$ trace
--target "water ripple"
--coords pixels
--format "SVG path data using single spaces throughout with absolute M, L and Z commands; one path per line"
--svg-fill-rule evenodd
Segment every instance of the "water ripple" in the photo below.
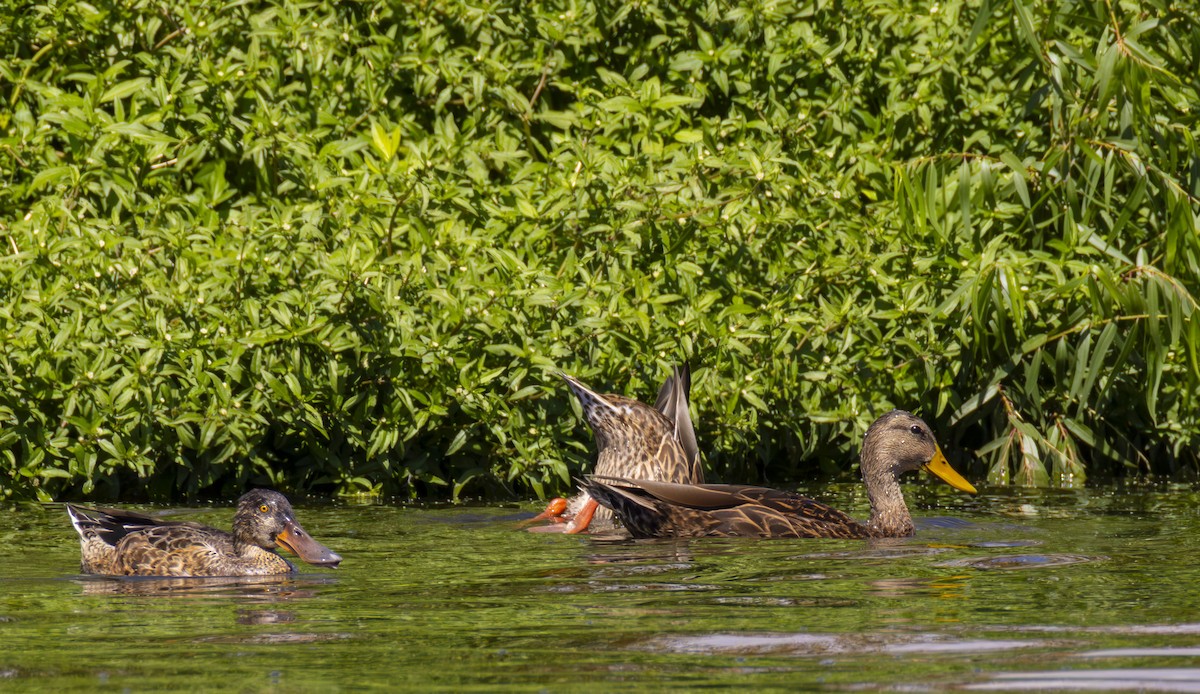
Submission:
M 1200 668 L 1132 668 L 1064 671 L 1044 671 L 992 674 L 992 681 L 967 684 L 965 688 L 977 690 L 1029 691 L 1062 690 L 1127 690 L 1181 692 L 1200 692 Z
M 566 584 L 547 586 L 546 591 L 552 593 L 601 593 L 624 592 L 697 592 L 722 590 L 721 586 L 688 583 L 604 583 L 590 582 L 586 584 Z
M 986 570 L 1020 570 L 1058 567 L 1076 564 L 1109 560 L 1107 556 L 1098 555 L 1093 556 L 1070 554 L 1050 553 L 1052 554 L 1030 554 L 1008 555 L 992 557 L 966 558 L 939 563 L 938 566 L 953 568 L 972 568 Z
M 745 655 L 762 655 L 821 656 L 835 654 L 860 655 L 871 652 L 899 655 L 918 653 L 979 653 L 1045 647 L 1048 642 L 1040 640 L 1008 640 L 975 638 L 961 639 L 935 634 L 825 634 L 803 633 L 714 633 L 698 635 L 661 637 L 645 644 L 646 648 L 659 652 L 718 655 L 736 654 Z
M 1166 647 L 1154 648 L 1139 647 L 1135 648 L 1115 648 L 1089 651 L 1077 654 L 1077 657 L 1088 658 L 1152 657 L 1195 657 L 1200 656 L 1200 647 Z
M 950 547 L 921 545 L 902 545 L 898 546 L 872 547 L 845 551 L 823 552 L 794 555 L 788 559 L 796 561 L 818 559 L 850 559 L 854 560 L 863 559 L 897 559 L 928 556 L 932 556 L 950 551 Z
M 994 548 L 1007 548 L 1037 546 L 1044 544 L 1038 540 L 999 540 L 997 541 L 982 541 L 969 543 L 968 547 L 989 549 Z

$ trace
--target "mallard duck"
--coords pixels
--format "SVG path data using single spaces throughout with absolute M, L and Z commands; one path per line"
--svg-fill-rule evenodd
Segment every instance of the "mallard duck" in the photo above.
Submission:
M 842 538 L 907 537 L 915 532 L 897 477 L 905 472 L 923 468 L 955 488 L 973 494 L 977 490 L 949 466 L 928 425 L 916 415 L 896 409 L 874 421 L 864 437 L 860 467 L 871 504 L 871 517 L 865 522 L 856 521 L 841 511 L 795 493 L 754 486 L 726 485 L 692 485 L 596 475 L 585 478 L 581 486 L 599 503 L 611 509 L 634 537 L 809 537 Z
M 598 450 L 595 474 L 600 476 L 623 477 L 690 484 L 703 484 L 703 472 L 694 430 L 688 408 L 690 388 L 690 367 L 686 364 L 675 368 L 660 388 L 653 407 L 622 395 L 597 393 L 566 373 L 560 375 L 581 403 L 584 415 L 594 433 Z M 562 516 L 572 519 L 561 530 L 567 533 L 579 533 L 587 529 L 595 517 L 610 520 L 612 512 L 602 508 L 584 491 L 570 500 L 554 499 L 543 513 L 532 520 Z
M 281 493 L 257 488 L 239 498 L 231 533 L 195 523 L 164 521 L 128 511 L 88 509 L 66 504 L 67 511 L 80 538 L 82 559 L 81 571 L 90 574 L 152 576 L 251 576 L 293 573 L 296 567 L 273 551 L 277 546 L 287 549 L 304 561 L 315 565 L 336 568 L 342 558 L 313 539 L 296 521 L 291 505 Z

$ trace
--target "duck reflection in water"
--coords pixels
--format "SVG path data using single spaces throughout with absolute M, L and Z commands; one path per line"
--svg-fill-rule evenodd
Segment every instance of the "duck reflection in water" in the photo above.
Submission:
M 166 598 L 229 598 L 244 603 L 272 604 L 318 596 L 321 586 L 336 584 L 336 579 L 307 575 L 302 578 L 294 575 L 271 576 L 233 577 L 139 577 L 85 576 L 73 580 L 80 586 L 84 595 L 121 595 L 158 596 Z

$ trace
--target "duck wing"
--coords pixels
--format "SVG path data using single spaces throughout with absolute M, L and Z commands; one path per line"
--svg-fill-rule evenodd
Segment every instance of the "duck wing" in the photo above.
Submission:
M 230 533 L 193 523 L 172 523 L 145 527 L 124 537 L 117 548 L 118 559 L 122 574 L 130 575 L 153 576 L 214 576 L 249 575 L 242 568 Z
M 585 489 L 601 504 L 609 507 L 635 537 L 807 537 L 862 538 L 870 535 L 867 528 L 837 509 L 798 494 L 759 486 L 739 485 L 687 485 L 641 480 L 592 476 L 582 482 Z
M 66 510 L 76 531 L 84 540 L 95 539 L 114 547 L 125 537 L 131 533 L 165 525 L 176 525 L 177 523 L 162 521 L 146 515 L 130 511 L 111 509 L 100 509 L 79 507 L 72 504 L 66 504 Z

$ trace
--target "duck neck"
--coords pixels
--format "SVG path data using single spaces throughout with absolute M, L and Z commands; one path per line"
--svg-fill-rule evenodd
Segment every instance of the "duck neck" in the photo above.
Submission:
M 243 557 L 252 553 L 256 547 L 253 543 L 247 542 L 243 540 L 235 533 L 233 536 L 232 543 L 235 554 Z
M 234 553 L 240 557 L 249 557 L 262 549 L 259 545 L 252 540 L 252 533 L 247 530 L 247 524 L 243 522 L 239 517 L 235 517 L 234 525 L 231 534 L 231 540 Z
M 890 470 L 880 470 L 871 475 L 864 473 L 864 481 L 870 501 L 871 515 L 866 525 L 875 537 L 905 537 L 913 535 L 915 531 L 911 516 L 904 500 L 898 480 Z

